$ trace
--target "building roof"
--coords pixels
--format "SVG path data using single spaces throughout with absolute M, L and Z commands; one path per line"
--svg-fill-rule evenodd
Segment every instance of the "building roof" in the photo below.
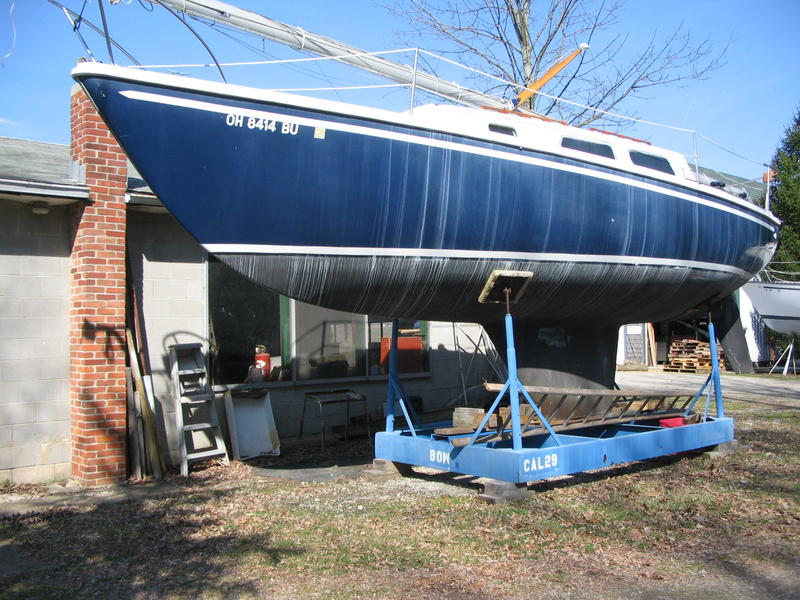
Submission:
M 66 204 L 89 198 L 88 189 L 71 159 L 68 146 L 6 137 L 0 137 L 0 197 L 25 202 L 45 201 L 49 204 Z M 140 203 L 150 206 L 160 206 L 160 204 L 133 166 L 128 163 L 128 189 L 132 203 Z

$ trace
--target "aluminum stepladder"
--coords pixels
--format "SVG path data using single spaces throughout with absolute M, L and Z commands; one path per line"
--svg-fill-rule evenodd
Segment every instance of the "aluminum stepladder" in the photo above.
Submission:
M 225 465 L 229 464 L 226 446 L 222 434 L 214 402 L 214 393 L 209 383 L 207 370 L 201 343 L 189 343 L 169 346 L 169 355 L 173 392 L 176 402 L 175 410 L 177 431 L 179 440 L 181 475 L 188 476 L 190 463 L 207 460 L 218 457 Z

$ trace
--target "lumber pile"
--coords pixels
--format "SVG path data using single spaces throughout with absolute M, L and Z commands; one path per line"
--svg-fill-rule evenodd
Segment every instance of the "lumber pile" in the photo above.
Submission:
M 690 338 L 673 338 L 670 343 L 667 361 L 663 369 L 666 372 L 695 373 L 710 373 L 712 369 L 712 363 L 709 343 Z M 717 344 L 717 350 L 720 370 L 726 370 L 728 366 L 722 348 Z

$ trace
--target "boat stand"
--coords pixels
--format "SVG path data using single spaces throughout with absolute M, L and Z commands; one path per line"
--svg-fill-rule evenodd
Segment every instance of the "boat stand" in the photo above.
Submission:
M 795 354 L 795 338 L 793 337 L 791 342 L 773 365 L 768 374 L 771 374 L 777 370 L 781 362 L 785 359 L 785 363 L 782 371 L 782 375 L 787 376 L 791 362 L 792 375 L 796 375 Z
M 733 441 L 733 420 L 725 416 L 713 324 L 709 322 L 709 335 L 711 342 L 712 372 L 696 395 L 612 390 L 536 388 L 523 386 L 518 379 L 512 317 L 507 307 L 505 318 L 508 377 L 480 423 L 474 428 L 453 426 L 453 421 L 420 425 L 410 408 L 397 377 L 397 327 L 393 328 L 385 430 L 375 435 L 375 455 L 377 459 L 406 465 L 427 467 L 517 484 L 718 445 Z M 395 404 L 399 405 L 406 420 L 406 428 L 395 429 Z M 694 408 L 705 392 L 705 407 L 702 413 L 695 413 Z M 712 393 L 716 411 L 714 417 L 710 414 Z

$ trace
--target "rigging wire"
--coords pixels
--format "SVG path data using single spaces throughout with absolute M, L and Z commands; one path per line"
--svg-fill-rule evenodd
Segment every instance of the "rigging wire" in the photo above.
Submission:
M 80 13 L 69 10 L 64 6 L 53 0 L 48 0 L 53 4 L 61 8 L 72 26 L 72 30 L 76 35 L 83 46 L 87 54 L 92 61 L 96 60 L 88 44 L 80 31 L 80 28 L 83 21 L 83 14 L 88 0 L 84 0 Z M 74 19 L 70 16 L 70 12 L 76 18 Z
M 79 14 L 65 6 L 56 0 L 47 0 L 52 4 L 63 11 L 83 45 L 90 58 L 94 61 L 95 59 L 90 49 L 79 31 L 77 31 L 81 24 L 85 24 L 98 34 L 103 35 L 102 29 L 90 21 L 84 18 Z M 139 61 L 115 40 L 111 39 L 111 43 L 131 61 L 136 67 L 141 67 Z M 77 20 L 73 20 L 74 16 Z
M 11 27 L 12 35 L 11 45 L 10 49 L 7 53 L 2 56 L 0 56 L 0 60 L 4 60 L 11 57 L 15 50 L 16 44 L 17 34 L 14 16 L 14 12 L 16 0 L 12 0 L 9 10 L 9 18 Z
M 266 64 L 279 63 L 283 62 L 271 54 L 266 51 L 265 47 L 260 49 L 240 38 L 235 34 L 240 33 L 244 33 L 262 41 L 262 47 L 266 41 L 266 38 L 250 32 L 243 32 L 220 23 L 208 22 L 195 15 L 188 15 L 192 18 L 204 24 L 257 55 L 263 56 L 276 60 L 268 61 L 254 61 L 251 63 L 238 63 L 241 64 Z M 315 65 L 316 69 L 311 69 L 299 67 L 288 67 L 288 69 L 300 74 L 325 82 L 335 91 L 334 86 L 333 78 L 323 72 L 319 66 Z M 347 83 L 346 81 L 339 78 L 335 78 L 341 83 Z M 342 101 L 341 95 L 336 92 L 335 95 Z M 310 57 L 304 60 L 314 60 L 316 57 Z M 304 59 L 298 59 L 298 63 Z
M 712 140 L 701 133 L 697 132 L 695 133 L 701 138 L 720 149 L 731 154 L 736 157 L 760 166 L 769 167 L 769 164 L 758 161 L 752 159 L 739 154 L 731 150 Z
M 536 94 L 547 98 L 554 102 L 559 102 L 614 118 L 698 136 L 721 150 L 738 158 L 759 166 L 768 166 L 768 164 L 741 155 L 712 140 L 698 131 L 632 117 L 585 105 L 537 91 Z M 283 63 L 324 60 L 335 60 L 342 57 L 331 56 L 294 59 L 229 63 L 220 63 L 204 39 L 187 21 L 160 0 L 150 0 L 163 7 L 185 25 L 204 47 L 212 59 L 223 82 L 228 83 L 222 69 L 222 64 L 228 66 Z M 363 53 L 365 55 L 378 55 L 415 50 L 419 53 L 454 65 L 513 88 L 524 89 L 524 85 L 510 82 L 449 59 L 421 49 L 410 49 L 405 49 L 385 52 Z M 260 50 L 225 31 L 226 27 L 220 24 L 209 23 L 193 15 L 188 16 L 214 29 L 257 54 L 270 57 L 266 51 Z M 110 60 L 114 62 L 111 48 L 112 44 L 122 50 L 137 66 L 142 66 L 109 37 L 101 0 L 99 4 Z M 84 20 L 82 14 L 88 1 L 84 0 L 83 6 L 77 20 L 72 22 L 73 28 L 91 57 L 91 51 L 79 31 L 80 25 Z M 292 69 L 298 72 L 304 71 L 308 75 L 333 85 L 332 80 L 319 69 L 317 75 L 311 69 Z M 206 64 L 182 64 L 180 65 L 148 65 L 142 68 L 193 67 L 207 67 L 212 65 Z M 76 14 L 54 0 L 47 0 L 71 14 Z M 154 10 L 152 4 L 148 7 L 142 0 L 138 3 L 150 11 Z M 256 34 L 251 34 L 263 42 L 265 38 Z M 86 20 L 89 26 L 99 33 L 98 29 Z M 16 0 L 12 0 L 11 12 Z M 304 51 L 303 43 L 298 50 Z M 320 88 L 305 88 L 309 91 Z M 123 0 L 112 0 L 113 4 Z M 132 0 L 128 0 L 125 4 L 130 4 Z M 358 89 L 354 87 L 341 89 Z
M 204 40 L 186 20 L 181 18 L 177 13 L 167 6 L 160 0 L 153 0 L 174 16 L 191 31 L 204 47 L 209 54 L 216 66 L 220 76 L 223 82 L 227 83 L 227 80 L 216 57 Z
M 105 40 L 108 53 L 111 64 L 115 64 L 110 37 L 108 26 L 105 13 L 104 4 L 102 0 L 99 0 L 98 5 L 99 9 L 103 26 Z

